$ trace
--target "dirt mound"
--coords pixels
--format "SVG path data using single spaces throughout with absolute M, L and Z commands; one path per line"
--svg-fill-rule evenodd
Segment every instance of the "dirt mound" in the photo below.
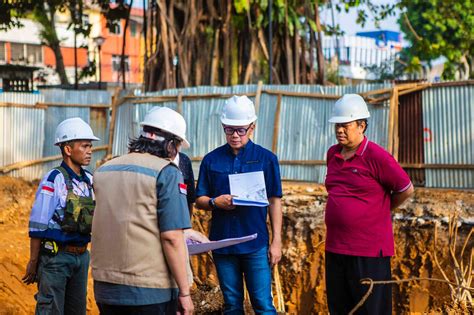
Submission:
M 283 258 L 278 268 L 286 312 L 290 314 L 307 314 L 327 312 L 325 296 L 324 261 L 324 209 L 327 195 L 323 186 L 311 184 L 286 184 L 284 186 L 283 210 L 284 214 L 283 243 Z M 473 225 L 474 211 L 474 195 L 472 191 L 461 191 L 434 189 L 417 189 L 414 197 L 405 206 L 394 213 L 394 230 L 396 241 L 396 256 L 392 259 L 393 278 L 400 279 L 419 277 L 444 278 L 433 259 L 433 252 L 437 251 L 440 264 L 450 278 L 453 274 L 453 264 L 446 249 L 448 244 L 448 224 L 450 215 L 456 211 L 459 215 L 459 230 L 457 243 L 462 244 Z M 36 286 L 25 286 L 21 281 L 29 256 L 29 240 L 27 230 L 28 219 L 36 188 L 36 184 L 8 177 L 0 177 L 0 306 L 0 314 L 30 314 L 34 311 Z M 446 313 L 470 313 L 472 309 L 454 305 L 451 301 L 449 287 L 444 283 L 418 281 L 393 286 L 395 313 L 419 312 Z M 192 265 L 195 277 L 195 286 L 192 291 L 197 314 L 218 314 L 222 312 L 223 302 L 211 256 L 207 255 L 192 256 Z M 208 233 L 209 212 L 198 210 L 193 217 L 193 227 Z M 99 314 L 93 298 L 92 281 L 90 276 L 88 295 L 88 314 Z M 434 248 L 434 226 L 438 226 L 438 246 Z M 457 256 L 462 249 L 459 244 L 455 250 Z M 467 253 L 472 247 L 472 242 L 467 245 Z M 246 309 L 250 312 L 250 306 L 247 302 Z M 464 266 L 469 262 L 465 259 Z

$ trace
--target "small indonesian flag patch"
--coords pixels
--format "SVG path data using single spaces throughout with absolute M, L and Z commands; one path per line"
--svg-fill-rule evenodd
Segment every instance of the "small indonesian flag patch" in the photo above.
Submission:
M 181 194 L 187 195 L 187 185 L 183 183 L 179 183 L 179 190 Z
M 48 195 L 51 195 L 51 197 L 54 193 L 54 187 L 51 187 L 47 185 L 43 184 L 41 188 L 41 193 Z

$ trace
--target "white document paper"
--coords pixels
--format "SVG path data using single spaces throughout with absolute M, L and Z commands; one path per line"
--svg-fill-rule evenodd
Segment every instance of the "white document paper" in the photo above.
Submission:
M 269 205 L 266 189 L 264 175 L 263 171 L 256 171 L 258 172 L 253 172 L 237 174 L 233 174 L 229 175 L 230 192 L 233 197 L 233 205 L 265 207 L 265 206 Z
M 207 252 L 213 250 L 226 247 L 237 244 L 249 241 L 257 238 L 257 233 L 239 238 L 233 238 L 225 239 L 217 241 L 213 241 L 206 243 L 197 243 L 187 244 L 189 255 L 194 255 Z

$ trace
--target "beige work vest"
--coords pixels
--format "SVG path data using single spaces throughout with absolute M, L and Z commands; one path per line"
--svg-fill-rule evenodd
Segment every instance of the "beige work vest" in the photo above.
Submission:
M 161 243 L 158 224 L 156 182 L 158 175 L 165 166 L 169 165 L 170 161 L 149 154 L 132 153 L 110 160 L 98 169 L 94 175 L 94 188 L 96 196 L 96 207 L 92 226 L 91 259 L 92 275 L 95 280 L 118 284 L 150 288 L 177 288 L 177 284 L 173 278 L 166 262 Z M 192 273 L 186 245 L 186 262 L 189 283 L 192 284 Z

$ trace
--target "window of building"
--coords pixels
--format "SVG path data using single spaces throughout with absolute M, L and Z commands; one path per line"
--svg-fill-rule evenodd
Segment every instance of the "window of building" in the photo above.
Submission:
M 132 37 L 136 37 L 138 30 L 138 26 L 136 22 L 134 21 L 130 21 L 130 33 Z
M 112 20 L 114 21 L 110 21 L 108 26 L 109 30 L 110 33 L 113 34 L 120 35 L 121 33 L 121 20 Z
M 43 61 L 42 50 L 40 45 L 31 45 L 27 44 L 26 47 L 27 58 L 27 62 L 30 64 L 42 63 Z
M 11 50 L 11 61 L 13 62 L 26 61 L 26 58 L 24 46 L 23 44 L 13 43 L 10 44 Z
M 4 42 L 0 42 L 0 61 L 6 61 L 6 53 L 5 48 L 6 50 L 5 44 Z
M 120 64 L 121 59 L 121 55 L 112 55 L 112 67 L 113 71 L 120 72 L 121 70 L 121 62 Z M 128 72 L 130 71 L 130 61 L 128 56 L 124 56 L 125 62 L 125 71 Z
M 85 14 L 83 15 L 82 16 L 82 24 L 85 29 L 88 25 L 89 27 L 90 22 L 89 24 L 89 15 Z

